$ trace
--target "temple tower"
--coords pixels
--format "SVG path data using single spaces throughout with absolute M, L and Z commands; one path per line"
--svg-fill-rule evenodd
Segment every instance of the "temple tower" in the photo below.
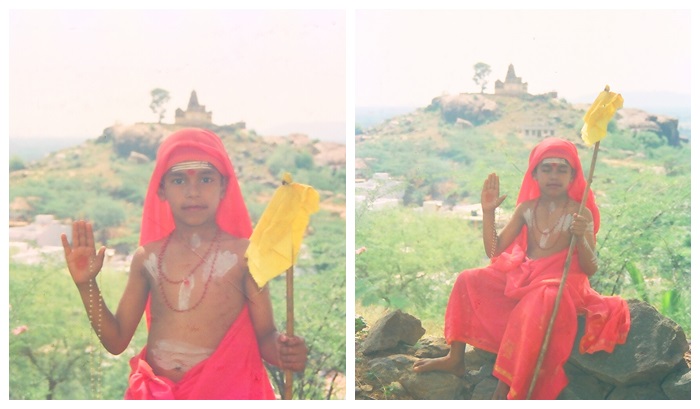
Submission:
M 199 104 L 196 92 L 193 89 L 189 101 L 186 112 L 179 108 L 175 111 L 175 124 L 180 125 L 208 125 L 212 124 L 212 111 L 207 112 L 204 105 Z

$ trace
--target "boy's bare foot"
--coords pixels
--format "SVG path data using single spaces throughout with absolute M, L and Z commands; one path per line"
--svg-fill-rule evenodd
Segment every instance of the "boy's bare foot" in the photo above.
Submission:
M 492 396 L 492 400 L 505 400 L 507 399 L 507 395 L 510 390 L 510 388 L 507 384 L 500 380 L 499 380 L 496 388 Z
M 441 371 L 450 373 L 459 377 L 464 376 L 466 369 L 463 357 L 453 357 L 449 354 L 443 357 L 430 359 L 421 359 L 414 363 L 413 367 L 413 371 L 418 373 L 422 372 Z

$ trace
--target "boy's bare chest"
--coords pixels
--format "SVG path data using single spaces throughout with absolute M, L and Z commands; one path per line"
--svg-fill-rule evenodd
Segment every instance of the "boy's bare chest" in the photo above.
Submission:
M 560 251 L 568 246 L 571 236 L 570 229 L 573 219 L 573 215 L 565 209 L 544 209 L 535 207 L 526 209 L 523 214 L 525 224 L 528 228 L 528 255 L 534 258 L 538 258 L 550 255 Z
M 153 282 L 151 294 L 151 325 L 148 336 L 147 360 L 157 374 L 166 376 L 175 381 L 179 380 L 193 366 L 210 356 L 216 349 L 244 308 L 246 298 L 243 292 L 243 276 L 239 269 L 232 269 L 221 277 L 215 277 L 207 282 L 206 278 L 195 274 L 188 286 L 183 283 L 175 285 L 165 284 L 161 281 Z
M 178 314 L 199 315 L 199 312 L 219 309 L 229 311 L 239 306 L 244 298 L 244 265 L 238 253 L 223 249 L 203 255 L 187 253 L 181 254 L 174 253 L 167 254 L 167 259 L 160 254 L 154 253 L 149 254 L 143 266 L 150 285 L 151 291 L 152 303 L 162 305 L 164 312 L 168 311 Z
M 245 299 L 244 287 L 245 277 L 244 263 L 240 259 L 238 254 L 229 250 L 220 250 L 201 259 L 186 254 L 180 255 L 175 254 L 167 259 L 160 259 L 157 253 L 148 254 L 144 267 L 150 285 L 151 301 L 151 327 L 149 333 L 149 347 L 162 346 L 170 343 L 188 345 L 188 351 L 194 347 L 214 350 L 244 307 Z

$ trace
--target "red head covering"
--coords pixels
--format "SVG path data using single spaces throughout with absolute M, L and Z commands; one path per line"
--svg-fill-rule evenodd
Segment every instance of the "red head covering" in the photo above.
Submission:
M 158 196 L 158 190 L 163 177 L 172 166 L 178 163 L 188 161 L 203 161 L 211 163 L 228 181 L 225 194 L 217 209 L 216 222 L 221 229 L 230 234 L 237 237 L 248 238 L 252 232 L 252 226 L 231 161 L 220 138 L 209 130 L 193 128 L 186 128 L 173 133 L 163 141 L 157 153 L 155 167 L 149 185 L 145 200 L 142 221 L 140 241 L 141 245 L 164 238 L 173 230 L 175 226 L 171 210 L 167 201 L 161 200 Z
M 568 193 L 569 197 L 578 202 L 582 201 L 586 183 L 585 175 L 581 165 L 577 150 L 574 144 L 569 141 L 557 138 L 546 138 L 533 148 L 530 154 L 528 169 L 524 176 L 519 195 L 517 200 L 517 204 L 534 199 L 540 196 L 539 186 L 533 177 L 533 172 L 539 163 L 543 160 L 549 158 L 561 158 L 566 159 L 575 172 L 574 179 L 569 186 Z M 594 234 L 597 234 L 600 224 L 600 216 L 598 208 L 596 204 L 593 191 L 589 190 L 585 205 L 592 213 L 594 225 Z M 520 244 L 524 250 L 527 237 L 527 229 L 525 226 L 520 236 L 515 242 Z

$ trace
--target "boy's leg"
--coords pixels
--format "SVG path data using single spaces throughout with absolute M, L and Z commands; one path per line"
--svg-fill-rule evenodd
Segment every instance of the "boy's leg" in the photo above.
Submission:
M 441 371 L 450 373 L 460 377 L 464 375 L 466 371 L 466 368 L 464 360 L 466 343 L 454 341 L 450 345 L 450 349 L 447 355 L 443 357 L 428 359 L 423 359 L 419 360 L 414 364 L 413 369 L 414 372 L 420 372 Z
M 500 380 L 499 380 L 496 388 L 492 396 L 493 401 L 494 400 L 505 400 L 507 399 L 507 395 L 510 390 L 510 387 L 504 382 Z

